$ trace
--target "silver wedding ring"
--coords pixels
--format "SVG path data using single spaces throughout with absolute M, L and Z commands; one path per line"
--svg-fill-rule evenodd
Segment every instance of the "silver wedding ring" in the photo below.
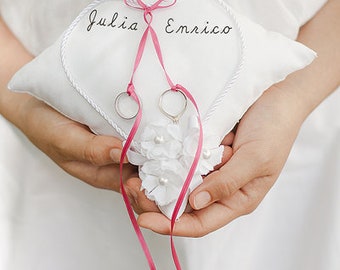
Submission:
M 131 108 L 131 101 L 126 101 L 127 97 L 128 98 L 132 100 L 134 99 L 126 92 L 122 92 L 116 97 L 115 102 L 115 109 L 118 115 L 122 118 L 126 120 L 130 120 L 135 118 L 137 116 L 139 109 L 137 102 L 135 101 L 133 102 L 137 105 L 136 110 L 133 110 L 133 108 Z M 125 103 L 124 101 L 125 99 Z
M 180 90 L 174 90 L 170 89 L 168 90 L 167 90 L 160 96 L 159 101 L 159 107 L 162 113 L 170 119 L 175 123 L 178 123 L 179 120 L 186 110 L 188 102 L 186 95 Z M 164 100 L 169 93 L 176 93 L 180 94 L 183 98 L 183 108 L 177 114 L 173 114 L 165 109 L 164 106 Z M 174 106 L 176 105 L 175 103 Z

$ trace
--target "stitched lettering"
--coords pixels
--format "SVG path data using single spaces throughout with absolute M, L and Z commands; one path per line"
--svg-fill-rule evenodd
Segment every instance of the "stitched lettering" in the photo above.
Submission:
M 174 18 L 171 17 L 166 20 L 166 23 L 164 29 L 165 33 L 169 34 L 192 35 L 227 35 L 231 33 L 232 27 L 228 25 L 220 25 L 214 24 L 209 21 L 205 21 L 204 23 L 200 24 L 182 24 L 178 23 Z M 90 32 L 95 27 L 116 29 L 130 31 L 138 31 L 139 27 L 138 22 L 134 22 L 130 20 L 127 16 L 121 16 L 118 12 L 114 12 L 110 18 L 104 17 L 99 15 L 97 9 L 95 9 L 90 12 L 88 19 L 89 23 L 87 27 L 87 31 Z
M 112 16 L 110 21 L 108 24 L 108 18 L 98 16 L 98 10 L 94 8 L 89 15 L 89 23 L 87 27 L 87 31 L 90 32 L 95 26 L 102 27 L 111 28 L 115 28 L 123 30 L 137 31 L 138 29 L 138 23 L 136 22 L 129 22 L 129 18 L 125 16 L 123 17 L 122 18 L 118 12 L 115 12 Z
M 165 28 L 165 32 L 168 34 L 193 34 L 212 35 L 216 35 L 221 34 L 225 35 L 229 34 L 232 29 L 232 27 L 228 25 L 223 25 L 223 26 L 211 24 L 209 21 L 205 21 L 205 23 L 201 25 L 193 25 L 177 24 L 174 18 L 169 18 L 167 21 Z

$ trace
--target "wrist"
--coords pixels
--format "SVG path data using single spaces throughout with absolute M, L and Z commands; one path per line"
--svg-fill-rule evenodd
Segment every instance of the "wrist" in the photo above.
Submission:
M 298 121 L 302 121 L 329 95 L 339 86 L 340 71 L 339 58 L 340 54 L 338 49 L 340 40 L 339 32 L 340 20 L 338 15 L 340 10 L 340 6 L 339 1 L 329 1 L 325 6 L 315 17 L 302 27 L 299 34 L 298 41 L 313 49 L 319 55 L 310 65 L 305 68 L 295 72 L 290 75 L 283 81 L 270 88 L 269 91 L 280 92 L 280 101 L 278 98 L 277 102 L 287 103 L 287 107 L 290 111 L 285 112 L 290 115 Z M 320 28 L 323 34 L 321 37 Z
M 310 96 L 307 90 L 303 88 L 288 77 L 286 80 L 274 85 L 267 90 L 270 91 L 277 92 L 278 99 L 276 102 L 279 104 L 276 106 L 280 107 L 280 104 L 284 108 L 282 112 L 286 114 L 286 116 L 291 118 L 298 123 L 299 122 L 302 124 L 304 121 L 319 103 Z
M 265 111 L 264 116 L 266 113 L 268 119 L 268 123 L 272 123 L 269 125 L 274 125 L 278 124 L 282 127 L 285 127 L 290 130 L 299 130 L 302 124 L 311 111 L 311 106 L 307 103 L 304 100 L 299 94 L 300 90 L 296 88 L 296 86 L 286 83 L 284 84 L 276 84 L 270 87 L 260 98 L 255 104 L 256 107 L 262 107 Z

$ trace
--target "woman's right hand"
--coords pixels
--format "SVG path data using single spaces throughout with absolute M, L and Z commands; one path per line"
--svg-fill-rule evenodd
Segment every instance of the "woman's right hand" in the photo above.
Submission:
M 62 115 L 41 101 L 27 94 L 21 94 L 12 92 L 7 89 L 7 83 L 16 71 L 33 58 L 32 56 L 23 46 L 11 32 L 0 17 L 0 114 L 2 115 L 15 125 L 41 150 L 63 169 L 70 174 L 93 186 L 118 191 L 120 190 L 119 171 L 119 162 L 122 145 L 121 141 L 117 138 L 106 136 L 96 136 L 85 126 L 71 120 Z M 136 168 L 129 164 L 125 164 L 123 174 L 124 181 L 137 175 Z
M 69 119 L 42 102 L 31 96 L 21 108 L 21 119 L 19 127 L 32 142 L 58 165 L 67 172 L 77 178 L 97 188 L 110 189 L 119 192 L 120 188 L 119 173 L 119 164 L 121 153 L 122 143 L 119 139 L 109 136 L 101 136 L 93 134 L 88 127 Z M 124 164 L 123 179 L 126 180 L 137 175 L 137 168 L 129 164 Z

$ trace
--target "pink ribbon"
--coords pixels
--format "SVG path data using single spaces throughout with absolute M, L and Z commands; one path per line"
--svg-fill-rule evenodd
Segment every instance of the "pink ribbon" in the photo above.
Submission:
M 129 0 L 124 0 L 125 4 L 133 8 L 136 8 L 144 11 L 144 19 L 147 24 L 147 28 L 143 34 L 139 45 L 137 53 L 131 78 L 127 88 L 127 94 L 135 100 L 139 108 L 135 121 L 122 150 L 122 153 L 120 163 L 120 178 L 121 192 L 130 218 L 151 270 L 156 269 L 151 254 L 135 217 L 134 212 L 130 203 L 124 187 L 123 178 L 123 162 L 139 127 L 141 121 L 142 115 L 141 103 L 135 91 L 134 82 L 134 77 L 142 58 L 149 33 L 151 37 L 155 50 L 171 90 L 176 91 L 180 91 L 185 94 L 188 99 L 192 102 L 196 110 L 200 129 L 198 145 L 193 162 L 191 166 L 175 206 L 171 221 L 171 228 L 170 235 L 173 260 L 177 270 L 181 270 L 181 267 L 176 250 L 173 237 L 174 229 L 178 214 L 188 191 L 192 179 L 195 173 L 198 164 L 202 149 L 203 139 L 203 135 L 201 119 L 198 106 L 194 98 L 186 88 L 178 84 L 175 85 L 166 71 L 165 65 L 163 59 L 161 48 L 157 35 L 151 24 L 152 24 L 153 16 L 152 11 L 162 8 L 167 8 L 173 6 L 177 0 L 173 0 L 170 4 L 161 5 L 165 0 L 159 0 L 150 6 L 148 6 L 141 0 L 137 0 L 132 4 L 127 1 Z

